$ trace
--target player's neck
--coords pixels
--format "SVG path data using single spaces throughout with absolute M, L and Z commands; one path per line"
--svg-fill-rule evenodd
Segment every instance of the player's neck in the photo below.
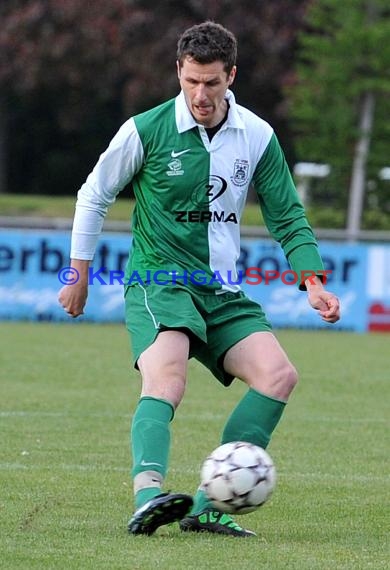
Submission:
M 228 116 L 229 106 L 228 102 L 226 100 L 226 107 L 225 112 L 222 118 L 215 126 L 209 127 L 205 127 L 210 142 L 215 135 L 221 128 L 226 121 Z

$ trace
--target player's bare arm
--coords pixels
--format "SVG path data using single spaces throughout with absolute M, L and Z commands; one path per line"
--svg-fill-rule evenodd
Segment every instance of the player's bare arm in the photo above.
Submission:
M 78 271 L 78 280 L 73 284 L 64 286 L 59 292 L 58 299 L 63 308 L 71 317 L 75 318 L 83 314 L 88 294 L 88 277 L 89 261 L 72 259 L 71 262 L 71 267 Z
M 308 300 L 311 306 L 318 311 L 319 314 L 325 322 L 334 323 L 340 319 L 340 303 L 338 298 L 333 293 L 326 291 L 321 281 L 317 276 L 306 280 L 305 283 L 308 294 Z

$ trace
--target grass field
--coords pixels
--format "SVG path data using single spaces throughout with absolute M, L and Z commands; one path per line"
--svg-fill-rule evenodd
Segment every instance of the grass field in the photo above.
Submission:
M 388 470 L 389 335 L 279 331 L 278 336 L 299 370 L 301 379 L 269 448 L 278 470 L 278 485 L 270 502 L 256 512 L 241 518 L 240 522 L 258 533 L 255 540 L 181 534 L 177 525 L 160 528 L 152 538 L 128 536 L 124 527 L 133 508 L 129 478 L 128 427 L 138 395 L 139 379 L 129 366 L 128 340 L 124 327 L 111 325 L 0 323 L 1 426 L 0 495 L 0 559 L 3 570 L 26 569 L 108 570 L 191 569 L 294 569 L 298 570 L 390 568 L 388 507 L 390 494 Z M 190 361 L 188 391 L 172 427 L 173 447 L 167 489 L 192 493 L 198 482 L 199 466 L 208 452 L 218 444 L 218 434 L 243 387 L 236 382 L 231 389 L 223 389 L 199 364 Z

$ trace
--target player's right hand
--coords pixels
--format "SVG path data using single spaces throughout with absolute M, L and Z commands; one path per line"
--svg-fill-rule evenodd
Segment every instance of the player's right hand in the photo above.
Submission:
M 59 302 L 69 316 L 75 318 L 83 314 L 88 295 L 88 285 L 83 283 L 76 283 L 71 285 L 66 285 L 59 291 L 58 298 Z

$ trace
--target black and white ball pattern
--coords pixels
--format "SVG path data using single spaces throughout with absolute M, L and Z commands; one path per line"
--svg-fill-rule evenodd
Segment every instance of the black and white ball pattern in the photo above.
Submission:
M 272 460 L 268 453 L 263 449 L 247 442 L 231 442 L 218 447 L 207 457 L 201 469 L 201 483 L 204 490 L 210 500 L 217 509 L 230 514 L 245 514 L 253 511 L 265 503 L 271 495 L 276 483 L 276 471 Z

